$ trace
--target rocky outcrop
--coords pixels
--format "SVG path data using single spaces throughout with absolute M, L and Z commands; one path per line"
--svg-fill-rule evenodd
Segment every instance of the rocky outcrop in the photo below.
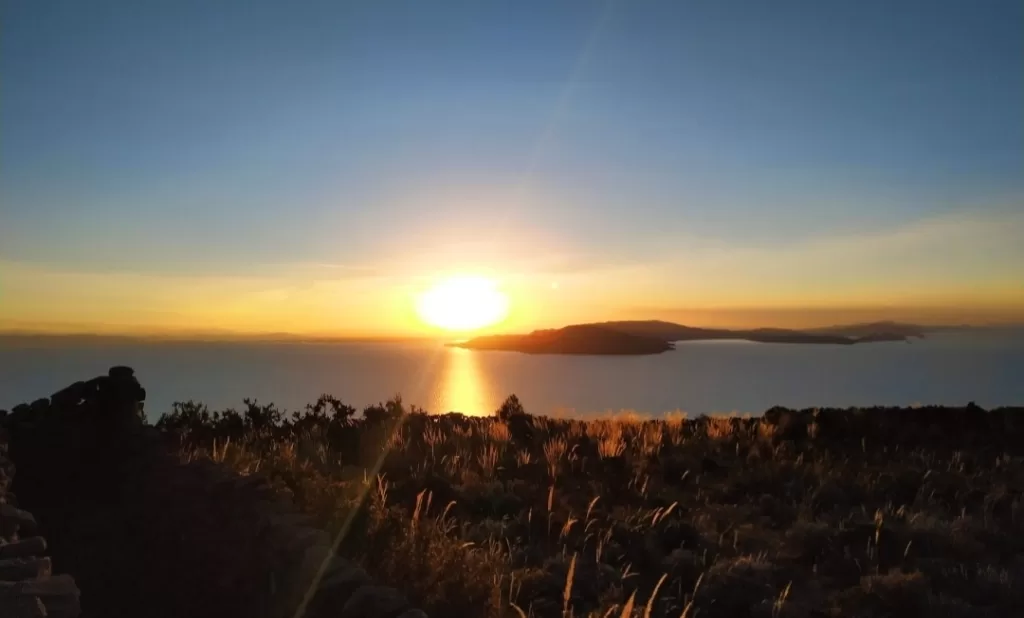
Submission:
M 183 464 L 163 448 L 158 432 L 144 424 L 141 411 L 145 393 L 128 367 L 114 367 L 107 376 L 75 384 L 46 399 L 18 407 L 0 421 L 10 434 L 11 457 L 20 467 L 13 486 L 23 505 L 37 515 L 55 561 L 75 577 L 49 576 L 50 560 L 40 557 L 47 544 L 36 537 L 0 546 L 0 616 L 69 615 L 78 608 L 76 582 L 81 588 L 81 616 L 214 617 L 274 618 L 301 615 L 311 618 L 413 618 L 421 616 L 397 590 L 375 585 L 361 568 L 336 554 L 334 540 L 281 499 L 261 477 L 242 477 L 209 460 Z M 4 525 L 25 527 L 32 517 L 13 507 L 4 507 Z M 25 578 L 5 588 L 5 573 Z M 9 615 L 4 607 L 19 608 Z
M 79 591 L 73 579 L 67 574 L 53 575 L 51 559 L 46 556 L 47 544 L 43 537 L 31 536 L 37 528 L 34 516 L 29 512 L 17 507 L 16 497 L 9 489 L 16 468 L 7 456 L 7 433 L 0 429 L 0 616 L 7 618 L 32 618 L 40 616 L 58 616 L 73 618 L 80 614 Z

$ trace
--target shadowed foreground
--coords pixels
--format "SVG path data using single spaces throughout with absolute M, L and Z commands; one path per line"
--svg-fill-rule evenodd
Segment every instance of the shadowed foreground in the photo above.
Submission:
M 75 384 L 49 398 L 0 414 L 0 434 L 8 433 L 10 459 L 16 467 L 11 490 L 0 493 L 0 617 L 21 618 L 49 615 L 72 618 L 80 614 L 85 617 L 114 617 L 319 618 L 424 618 L 397 590 L 379 586 L 358 566 L 335 554 L 331 539 L 306 516 L 296 513 L 285 497 L 260 476 L 242 477 L 206 459 L 183 465 L 175 453 L 164 446 L 157 430 L 143 425 L 138 404 L 146 395 L 127 367 L 117 367 L 106 376 Z M 19 529 L 8 525 L 17 519 L 24 531 L 45 536 L 26 545 L 17 543 Z M 7 466 L 0 451 L 0 490 L 6 489 L 15 466 Z M 24 560 L 48 550 L 57 576 L 50 577 L 50 558 Z
M 380 581 L 401 589 L 416 604 L 435 616 L 654 616 L 723 617 L 921 616 L 992 617 L 1024 615 L 1024 524 L 1021 501 L 1024 484 L 1024 417 L 1021 409 L 940 408 L 797 411 L 771 409 L 761 418 L 671 418 L 655 421 L 624 417 L 588 421 L 530 417 L 512 396 L 493 418 L 408 413 L 399 399 L 364 410 L 364 417 L 327 395 L 302 412 L 287 417 L 275 408 L 248 402 L 245 412 L 212 413 L 197 403 L 180 404 L 157 424 L 184 461 L 214 459 L 244 474 L 261 474 L 320 524 L 335 533 L 350 525 L 340 548 Z
M 795 411 L 773 408 L 761 418 L 642 419 L 628 416 L 588 421 L 531 417 L 513 395 L 493 417 L 433 416 L 405 408 L 398 399 L 357 412 L 328 395 L 294 415 L 248 401 L 243 412 L 212 413 L 195 403 L 178 404 L 153 427 L 143 425 L 138 404 L 146 396 L 129 368 L 113 368 L 108 376 L 81 383 L 0 417 L 9 439 L 9 460 L 3 463 L 2 557 L 19 554 L 15 562 L 0 563 L 0 610 L 15 616 L 78 615 L 88 616 L 292 616 L 356 618 L 423 618 L 418 606 L 434 616 L 639 616 L 736 617 L 909 616 L 996 617 L 1024 615 L 1024 525 L 1022 519 L 1024 424 L 1021 409 L 940 408 Z M 46 541 L 21 545 L 12 517 Z

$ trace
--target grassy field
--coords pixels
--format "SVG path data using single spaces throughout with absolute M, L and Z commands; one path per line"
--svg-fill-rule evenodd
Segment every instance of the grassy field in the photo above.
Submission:
M 359 561 L 377 581 L 399 588 L 431 616 L 635 616 L 710 617 L 917 616 L 987 617 L 1024 615 L 1024 467 L 1018 451 L 996 439 L 1016 416 L 966 409 L 954 414 L 925 410 L 794 412 L 775 409 L 758 419 L 678 416 L 649 421 L 630 414 L 589 421 L 527 416 L 513 397 L 493 417 L 429 416 L 396 400 L 366 409 L 362 416 L 333 398 L 324 397 L 301 413 L 286 416 L 275 408 L 248 402 L 244 412 L 213 413 L 197 403 L 178 404 L 157 423 L 186 460 L 209 457 L 246 474 L 262 474 L 330 532 L 341 535 L 341 552 Z M 929 413 L 944 423 L 928 423 Z

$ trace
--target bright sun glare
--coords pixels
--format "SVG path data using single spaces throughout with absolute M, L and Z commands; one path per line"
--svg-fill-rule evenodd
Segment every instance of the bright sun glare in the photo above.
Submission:
M 495 282 L 484 277 L 468 276 L 459 276 L 444 280 L 422 294 L 417 301 L 417 310 L 420 317 L 425 323 L 448 330 L 457 331 L 465 331 L 477 329 L 496 324 L 506 317 L 509 303 L 506 295 L 499 290 Z

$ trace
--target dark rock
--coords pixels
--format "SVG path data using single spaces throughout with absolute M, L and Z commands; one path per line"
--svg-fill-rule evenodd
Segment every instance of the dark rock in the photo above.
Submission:
M 80 614 L 79 591 L 74 581 L 69 575 L 58 575 L 47 579 L 12 582 L 0 582 L 0 608 L 8 601 L 26 597 L 30 598 L 34 597 L 38 598 L 46 609 L 45 616 L 58 616 L 70 618 Z
M 108 374 L 109 377 L 117 379 L 130 379 L 134 377 L 134 371 L 132 368 L 125 366 L 114 366 L 109 369 Z
M 53 407 L 65 408 L 77 405 L 90 396 L 92 390 L 85 382 L 79 381 L 51 395 L 50 402 Z
M 19 596 L 0 601 L 0 614 L 7 618 L 46 618 L 48 614 L 45 607 L 42 602 L 38 597 L 30 596 Z
M 324 615 L 333 615 L 340 611 L 358 589 L 372 585 L 372 580 L 366 572 L 357 566 L 339 558 L 334 558 L 319 584 L 313 603 L 315 607 L 321 609 L 320 613 Z
M 28 532 L 34 531 L 36 527 L 36 523 L 35 519 L 31 513 L 17 508 L 9 504 L 0 504 L 0 536 L 9 537 L 21 530 Z
M 103 392 L 108 390 L 107 386 L 110 382 L 111 378 L 108 376 L 98 376 L 85 382 L 85 388 L 90 390 L 92 394 Z
M 42 537 L 32 537 L 15 542 L 6 544 L 0 544 L 0 560 L 5 559 L 29 557 L 41 555 L 46 552 L 47 546 L 45 539 Z
M 356 590 L 352 596 L 344 606 L 341 612 L 341 618 L 396 618 L 410 608 L 407 599 L 397 591 L 391 588 L 380 586 L 366 586 Z
M 49 577 L 52 571 L 52 567 L 50 558 L 46 557 L 40 558 L 16 558 L 0 560 L 0 581 L 17 581 Z

